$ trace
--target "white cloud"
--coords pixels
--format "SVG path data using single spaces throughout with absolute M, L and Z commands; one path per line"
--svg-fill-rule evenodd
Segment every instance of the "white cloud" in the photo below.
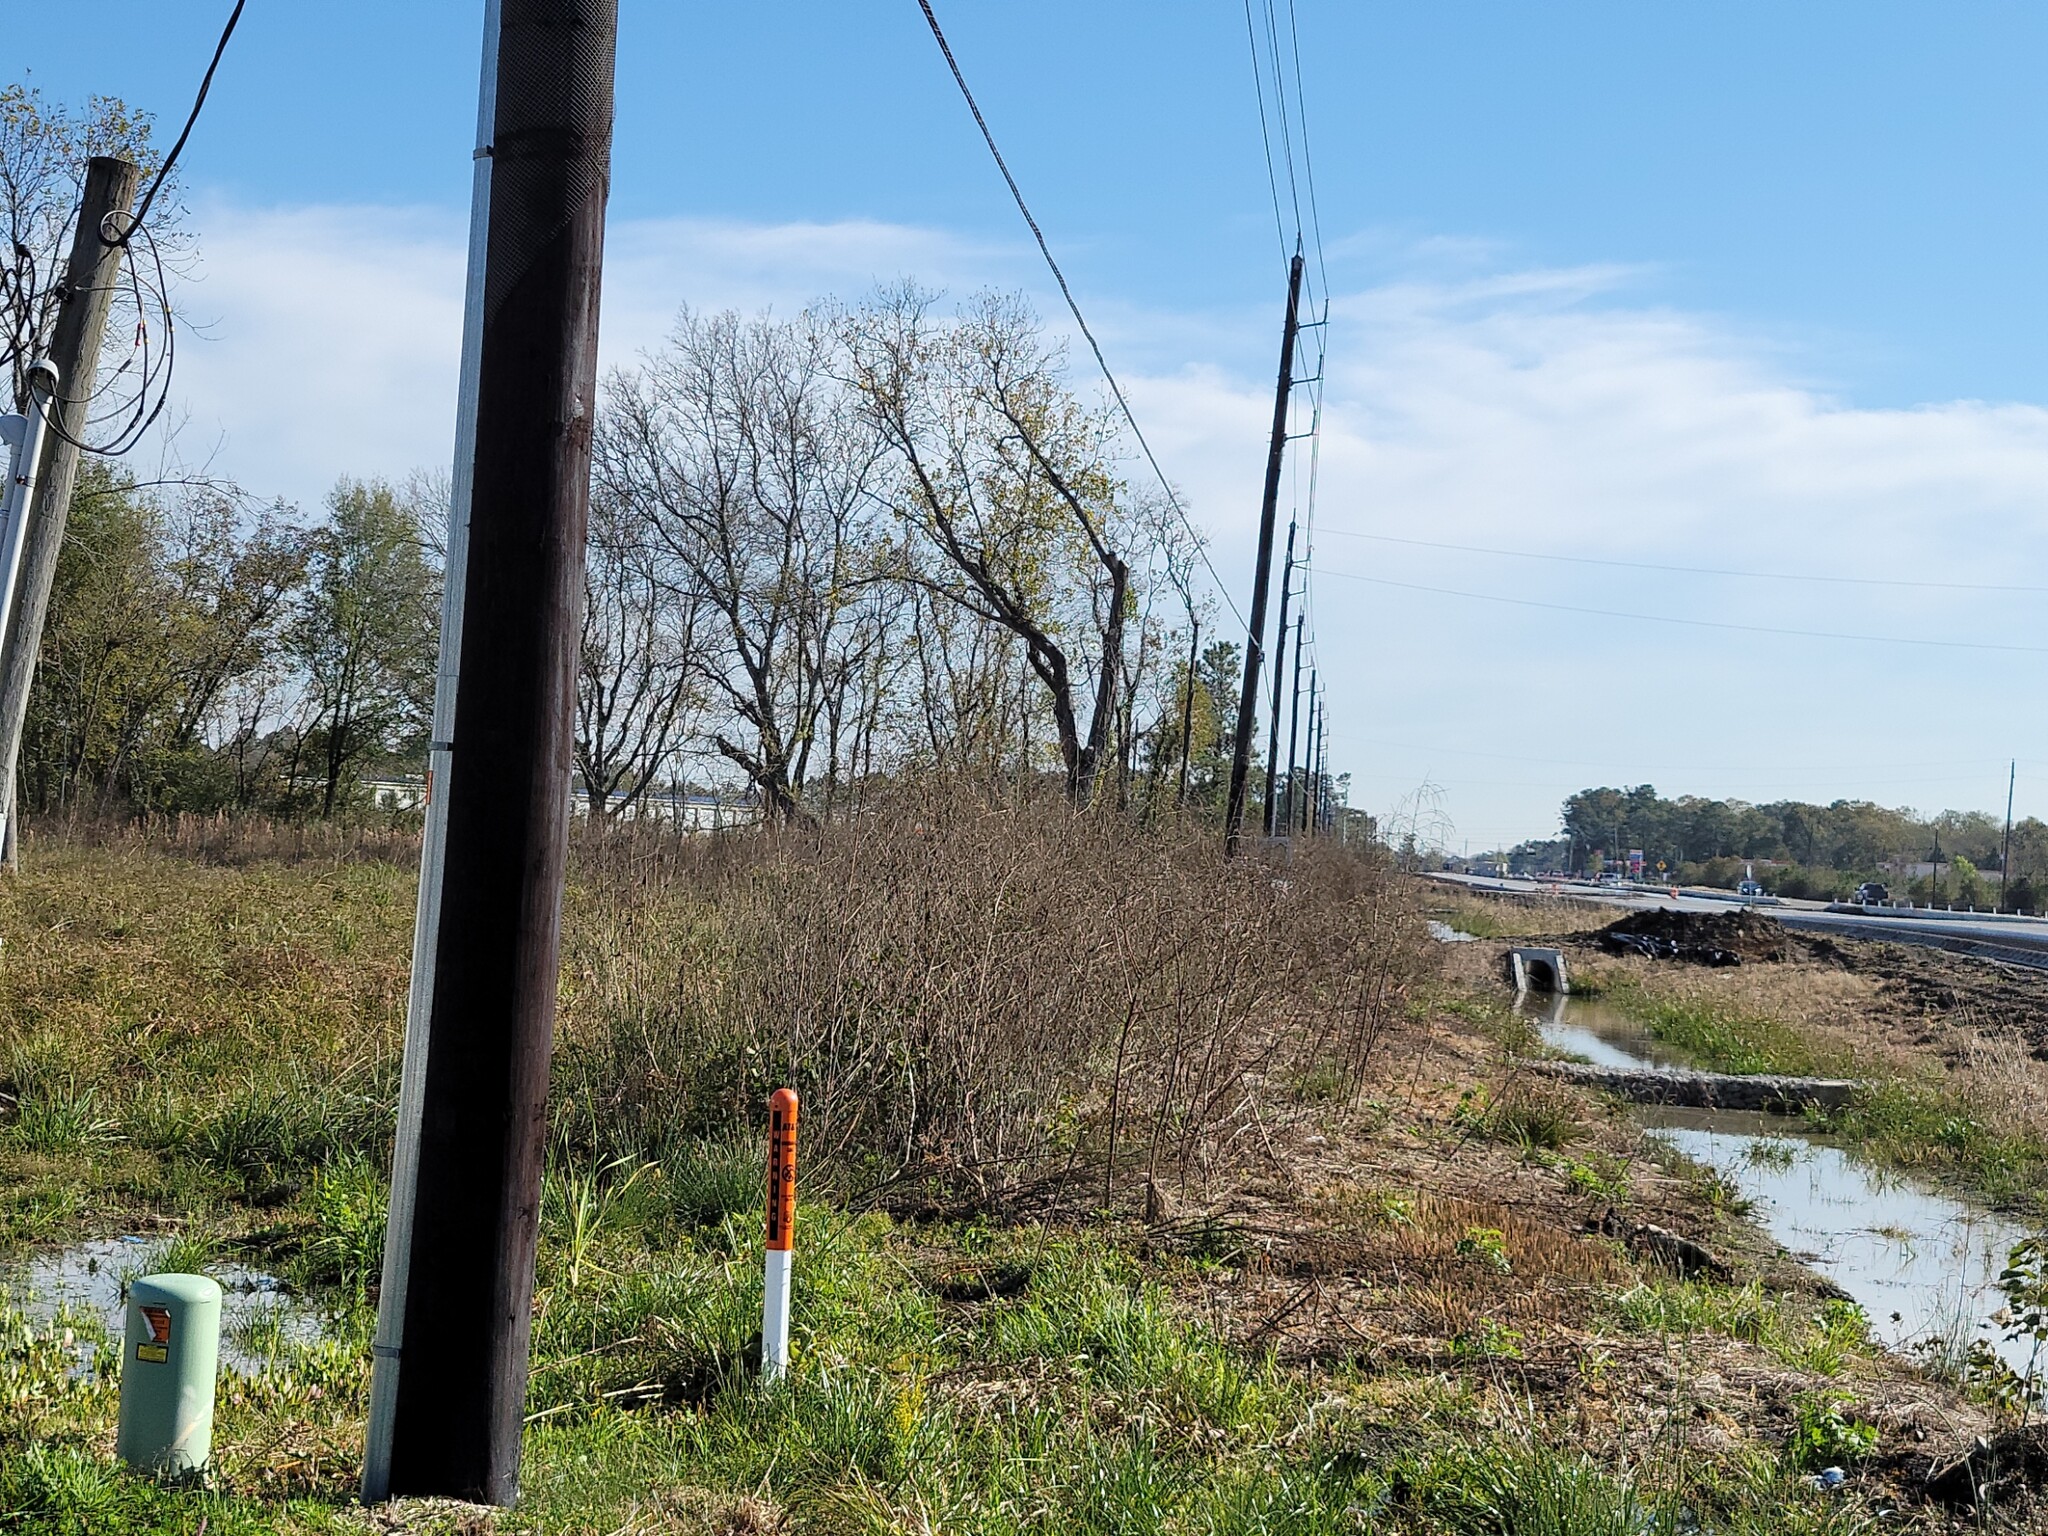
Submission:
M 2048 644 L 2039 596 L 1765 582 L 1502 559 L 1338 537 L 1338 530 L 1650 563 L 1932 580 L 2048 584 L 2048 411 L 2032 405 L 1941 402 L 1910 410 L 1851 409 L 1808 386 L 1785 348 L 1719 320 L 1628 302 L 1631 269 L 1514 270 L 1477 243 L 1441 240 L 1410 245 L 1395 280 L 1336 301 L 1323 451 L 1316 618 L 1335 701 L 1340 765 L 1360 774 L 1359 802 L 1383 808 L 1427 773 L 1446 784 L 1451 811 L 1479 843 L 1546 830 L 1563 794 L 1585 782 L 1653 779 L 1666 790 L 1989 804 L 2007 754 L 2038 762 L 2048 790 L 2048 726 L 2013 702 L 2048 657 L 1809 640 L 1584 617 L 1338 580 L 1337 570 L 1446 589 L 1768 627 Z M 377 208 L 255 211 L 216 204 L 198 217 L 206 281 L 186 296 L 211 337 L 181 350 L 178 392 L 191 418 L 186 451 L 224 435 L 219 464 L 256 490 L 314 502 L 340 473 L 397 475 L 446 458 L 459 327 L 463 231 L 459 216 Z M 766 226 L 675 219 L 615 225 L 609 234 L 603 352 L 614 363 L 659 340 L 679 305 L 781 309 L 907 275 L 961 293 L 991 282 L 1043 288 L 1027 248 L 977 246 L 940 231 L 867 223 Z M 1165 314 L 1091 297 L 1090 307 L 1162 462 L 1216 538 L 1215 557 L 1242 605 L 1271 405 L 1267 331 L 1277 315 Z

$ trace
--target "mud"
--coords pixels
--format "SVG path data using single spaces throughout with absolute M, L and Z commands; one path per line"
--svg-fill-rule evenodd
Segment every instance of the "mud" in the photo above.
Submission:
M 1672 909 L 1652 909 L 1629 914 L 1599 931 L 1593 938 L 1602 948 L 1615 953 L 1631 952 L 1710 965 L 1782 961 L 1793 956 L 1796 942 L 1775 919 L 1750 911 L 1706 913 L 1685 912 Z

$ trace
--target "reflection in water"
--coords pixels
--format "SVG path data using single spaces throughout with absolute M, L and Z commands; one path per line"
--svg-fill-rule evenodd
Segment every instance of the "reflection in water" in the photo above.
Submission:
M 1869 1315 L 1875 1337 L 1896 1349 L 1937 1342 L 1945 1356 L 1960 1356 L 1973 1338 L 1985 1339 L 2017 1370 L 2028 1367 L 2029 1345 L 2005 1341 L 1989 1317 L 2005 1303 L 1995 1284 L 2011 1247 L 2028 1235 L 2025 1228 L 1957 1198 L 1860 1162 L 1844 1148 L 1803 1132 L 1797 1119 L 1751 1112 L 1644 1108 L 1639 1113 L 1648 1131 L 1700 1165 L 1709 1166 L 1755 1206 L 1755 1218 L 1781 1246 L 1855 1297 Z M 1523 1006 L 1550 1048 L 1603 1066 L 1688 1066 L 1683 1054 L 1650 1039 L 1642 1027 L 1595 1000 L 1575 996 L 1526 999 Z

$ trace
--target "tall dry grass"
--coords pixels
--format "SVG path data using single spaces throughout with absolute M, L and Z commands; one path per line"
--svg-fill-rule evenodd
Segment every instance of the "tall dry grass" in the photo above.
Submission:
M 1361 1084 L 1426 961 L 1421 924 L 1380 859 L 1317 847 L 1280 866 L 1253 857 L 1225 865 L 1208 830 L 1072 812 L 1062 801 L 997 809 L 980 800 L 926 795 L 816 829 L 691 836 L 652 826 L 578 830 L 569 869 L 552 1121 L 558 1150 L 579 1162 L 729 1170 L 755 1149 L 768 1093 L 787 1082 L 804 1094 L 806 1162 L 843 1194 L 905 1206 L 1010 1205 L 1047 1196 L 1098 1208 L 1202 1179 L 1258 1145 L 1275 1108 Z M 48 838 L 0 895 L 7 1015 L 0 1018 L 0 1147 L 115 1145 L 158 1161 L 139 1187 L 175 1183 L 180 1166 L 246 1191 L 296 1187 L 335 1154 L 387 1157 L 413 893 L 409 845 L 387 847 L 370 833 L 191 818 Z
M 414 866 L 420 856 L 421 832 L 417 813 L 384 813 L 357 820 L 307 820 L 225 812 L 207 814 L 182 812 L 133 816 L 42 816 L 27 818 L 23 846 L 25 860 L 32 863 L 38 851 L 88 847 L 118 852 L 164 854 L 204 863 L 244 866 L 260 863 L 281 863 L 366 861 Z
M 627 830 L 581 845 L 565 962 L 565 1006 L 556 1063 L 561 1135 L 597 1141 L 594 1151 L 648 1156 L 751 1120 L 774 1085 L 792 1081 L 804 1096 L 807 1154 L 832 1164 L 848 1187 L 893 1198 L 1003 1204 L 1053 1193 L 1109 1202 L 1135 1198 L 1141 1179 L 1186 1183 L 1229 1161 L 1267 1103 L 1311 1073 L 1357 1085 L 1423 963 L 1421 930 L 1378 859 L 1318 848 L 1280 868 L 1252 859 L 1224 865 L 1208 832 L 1185 826 L 1148 829 L 1051 805 L 997 810 L 978 803 L 923 801 L 819 829 L 706 840 Z

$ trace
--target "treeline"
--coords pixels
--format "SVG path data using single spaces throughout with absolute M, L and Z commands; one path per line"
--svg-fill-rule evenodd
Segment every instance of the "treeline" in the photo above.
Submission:
M 824 304 L 790 319 L 684 314 L 663 348 L 607 379 L 596 426 L 575 766 L 596 815 L 631 816 L 652 796 L 710 788 L 779 820 L 825 820 L 854 810 L 870 785 L 931 772 L 1006 795 L 1021 788 L 1147 815 L 1180 808 L 1221 816 L 1241 662 L 1237 644 L 1214 640 L 1193 581 L 1199 538 L 1171 505 L 1128 481 L 1114 421 L 1067 386 L 1064 356 L 1021 302 L 989 295 L 942 315 L 930 296 L 906 286 L 849 309 Z M 218 491 L 147 492 L 94 464 L 75 498 L 22 764 L 24 803 L 33 811 L 221 810 L 330 815 L 360 807 L 366 777 L 422 771 L 435 668 L 446 490 L 345 481 L 313 522 Z M 1317 784 L 1304 766 L 1294 807 L 1334 823 L 1342 784 Z
M 21 801 L 30 812 L 83 814 L 224 809 L 331 815 L 354 804 L 362 777 L 377 770 L 418 771 L 430 711 L 441 580 L 434 542 L 446 516 L 430 495 L 344 480 L 310 525 L 282 506 L 252 507 L 232 490 L 204 485 L 169 494 L 141 489 L 106 462 L 88 459 L 73 498 L 24 736 L 20 776 Z
M 1514 867 L 1591 873 L 1623 866 L 1630 850 L 1642 849 L 1648 871 L 1690 883 L 1733 885 L 1745 862 L 1770 861 L 1757 877 L 1778 895 L 1844 896 L 1864 879 L 1890 880 L 1921 899 L 1987 905 L 1998 899 L 1981 873 L 2001 867 L 2004 820 L 1981 812 L 1944 811 L 1934 815 L 1844 799 L 1825 805 L 1789 800 L 1760 804 L 1693 796 L 1665 799 L 1651 786 L 1586 788 L 1566 799 L 1561 813 L 1563 836 L 1521 844 L 1508 855 Z M 2031 817 L 2013 824 L 2010 904 L 2026 904 L 2034 879 L 2048 877 L 2048 824 Z M 1919 865 L 1935 866 L 1902 882 L 1898 872 Z

